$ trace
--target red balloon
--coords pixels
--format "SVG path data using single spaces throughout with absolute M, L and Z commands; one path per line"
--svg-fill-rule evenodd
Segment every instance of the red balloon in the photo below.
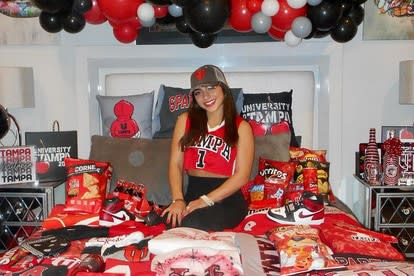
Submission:
M 248 10 L 247 5 L 247 4 L 249 0 L 232 0 L 231 3 L 231 8 L 229 20 L 229 25 L 235 30 L 239 32 L 248 32 L 252 30 L 251 21 L 251 19 L 253 14 Z
M 98 5 L 102 12 L 106 17 L 109 20 L 117 24 L 121 24 L 127 22 L 128 20 L 137 16 L 137 10 L 140 4 L 141 4 L 146 0 L 98 0 Z
M 162 5 L 164 6 L 158 5 L 152 5 L 154 9 L 154 14 L 155 18 L 162 18 L 166 16 L 167 16 L 168 12 L 168 5 Z
M 137 16 L 134 18 L 132 18 L 127 21 L 124 23 L 112 22 L 114 21 L 108 20 L 108 21 L 110 25 L 114 28 L 118 27 L 122 27 L 122 26 L 127 24 L 136 29 L 136 30 L 141 28 L 142 26 L 140 22 L 138 17 Z
M 279 41 L 283 41 L 284 39 L 284 38 L 286 31 L 282 31 L 272 27 L 267 31 L 269 32 L 267 32 L 270 37 L 274 39 Z
M 279 10 L 275 15 L 271 17 L 272 19 L 272 25 L 273 27 L 283 31 L 287 31 L 291 29 L 292 22 L 299 16 L 306 16 L 307 10 L 307 5 L 303 6 L 302 8 L 296 9 L 293 8 L 288 5 L 287 0 L 279 0 Z
M 124 43 L 129 43 L 134 42 L 137 38 L 138 34 L 138 30 L 131 24 L 123 24 L 113 28 L 113 33 L 116 39 L 121 42 Z
M 263 0 L 248 0 L 247 5 L 247 7 L 252 14 L 254 14 L 260 11 L 261 11 L 261 7 Z
M 108 20 L 107 19 L 104 15 L 100 9 L 98 5 L 97 0 L 92 0 L 92 8 L 83 14 L 86 22 L 90 24 L 99 24 L 103 23 Z

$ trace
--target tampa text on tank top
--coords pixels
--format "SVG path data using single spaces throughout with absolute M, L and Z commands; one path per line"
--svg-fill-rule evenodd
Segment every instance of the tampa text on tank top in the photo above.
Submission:
M 230 176 L 233 175 L 235 168 L 235 163 L 237 152 L 237 146 L 230 147 L 224 140 L 224 134 L 225 130 L 224 126 L 225 124 L 224 120 L 221 124 L 213 128 L 208 127 L 208 132 L 206 136 L 194 146 L 187 147 L 184 151 L 184 170 L 187 171 L 193 169 L 201 169 L 213 173 L 226 176 Z M 238 115 L 236 119 L 237 129 L 243 119 Z M 190 126 L 190 121 L 187 117 L 186 130 L 188 130 Z

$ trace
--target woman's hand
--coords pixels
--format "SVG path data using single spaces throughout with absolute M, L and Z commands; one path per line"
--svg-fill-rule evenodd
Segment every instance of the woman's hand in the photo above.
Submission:
M 185 216 L 189 214 L 195 210 L 198 209 L 202 208 L 207 207 L 207 205 L 202 199 L 198 198 L 198 199 L 192 201 L 188 203 L 188 204 L 184 213 L 184 217 Z
M 184 200 L 177 200 L 169 205 L 162 213 L 161 215 L 163 218 L 166 213 L 167 217 L 166 222 L 167 224 L 171 223 L 171 227 L 173 228 L 180 225 L 181 221 L 185 214 L 186 208 L 186 204 Z

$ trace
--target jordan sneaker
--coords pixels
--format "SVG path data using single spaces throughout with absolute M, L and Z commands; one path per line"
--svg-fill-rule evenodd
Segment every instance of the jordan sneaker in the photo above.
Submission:
M 126 221 L 132 220 L 136 221 L 136 217 L 130 212 L 125 208 L 125 204 L 124 200 L 121 200 L 115 197 L 105 199 L 104 203 L 101 209 L 99 216 L 99 226 L 111 226 L 120 224 Z
M 289 202 L 284 206 L 277 208 L 270 209 L 267 214 L 267 217 L 272 220 L 281 224 L 290 225 L 318 225 L 324 222 L 324 203 L 322 197 L 318 195 L 311 192 L 305 191 L 301 197 L 298 202 Z

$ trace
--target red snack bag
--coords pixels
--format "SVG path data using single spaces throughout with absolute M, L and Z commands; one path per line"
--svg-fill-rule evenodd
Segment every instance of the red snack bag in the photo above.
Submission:
M 105 198 L 106 192 L 112 173 L 112 168 L 109 162 L 98 162 L 93 160 L 89 160 L 69 158 L 64 159 L 66 170 L 66 204 L 65 211 L 74 211 L 90 213 L 98 213 Z
M 313 167 L 305 167 L 307 168 L 303 168 L 303 183 L 304 189 L 305 191 L 309 191 L 313 193 L 318 194 L 319 192 L 318 185 L 317 168 Z
M 292 161 L 311 161 L 326 162 L 326 150 L 315 150 L 304 148 L 294 147 L 290 147 L 289 150 L 290 156 Z
M 285 197 L 287 189 L 288 183 L 282 180 L 274 181 L 274 178 L 273 181 L 268 182 L 270 181 L 265 180 L 264 185 L 264 189 L 265 199 L 273 199 L 275 202 L 275 207 L 281 207 L 284 205 L 285 201 Z
M 281 162 L 273 160 L 260 157 L 259 160 L 258 172 L 255 179 L 255 183 L 264 183 L 265 180 L 269 182 L 276 182 L 282 181 L 286 183 L 290 183 L 294 175 L 296 164 L 295 162 Z
M 273 242 L 278 251 L 280 258 L 280 275 L 297 275 L 299 274 L 308 275 L 305 273 L 314 270 L 321 270 L 337 268 L 342 266 L 334 260 L 332 250 L 327 245 L 323 243 L 319 236 L 319 230 L 308 225 L 297 225 L 293 226 L 288 226 L 276 227 L 267 232 L 268 239 Z
M 290 202 L 299 202 L 304 190 L 304 187 L 302 183 L 290 183 L 288 186 L 285 198 L 285 204 L 289 203 Z

